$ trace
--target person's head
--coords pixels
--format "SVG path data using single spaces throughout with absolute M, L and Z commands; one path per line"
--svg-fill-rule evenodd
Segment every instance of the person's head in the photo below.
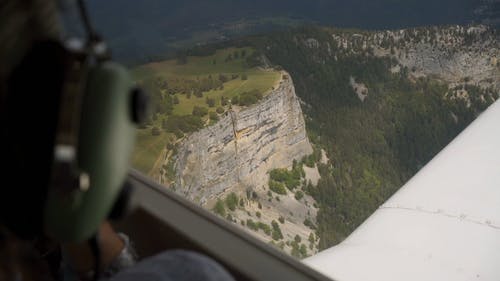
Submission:
M 4 1 L 0 7 L 0 78 L 0 137 L 1 141 L 0 152 L 0 223 L 5 225 L 20 237 L 29 238 L 43 231 L 42 219 L 45 197 L 49 179 L 58 110 L 58 102 L 61 91 L 60 84 L 63 74 L 61 65 L 64 58 L 53 49 L 40 43 L 58 39 L 57 13 L 54 1 L 38 0 L 25 1 Z
M 109 61 L 97 36 L 90 36 L 78 49 L 70 48 L 60 40 L 56 0 L 12 0 L 3 2 L 0 6 L 0 95 L 0 162 L 0 225 L 4 225 L 18 237 L 28 239 L 45 233 L 60 241 L 82 241 L 93 235 L 110 210 L 124 182 L 128 167 L 128 160 L 133 146 L 136 124 L 144 113 L 144 99 L 139 91 L 133 91 L 130 77 L 124 68 Z

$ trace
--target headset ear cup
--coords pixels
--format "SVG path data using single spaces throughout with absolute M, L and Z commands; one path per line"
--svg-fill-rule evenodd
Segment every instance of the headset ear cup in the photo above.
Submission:
M 47 230 L 55 239 L 62 241 L 84 241 L 93 235 L 97 230 L 99 226 L 109 215 L 114 203 L 118 197 L 129 170 L 129 161 L 134 145 L 137 126 L 132 120 L 130 102 L 131 98 L 132 80 L 125 68 L 115 63 L 109 62 L 104 62 L 89 70 L 83 102 L 79 136 L 78 153 L 78 169 L 88 175 L 89 189 L 75 191 L 72 198 L 60 198 L 54 192 L 50 193 L 46 206 L 45 218 L 50 223 Z

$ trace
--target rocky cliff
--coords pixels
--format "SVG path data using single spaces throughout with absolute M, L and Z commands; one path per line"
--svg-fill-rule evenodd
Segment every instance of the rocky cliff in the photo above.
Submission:
M 207 208 L 212 208 L 217 200 L 222 200 L 232 193 L 238 195 L 238 209 L 229 211 L 227 218 L 251 232 L 264 241 L 272 242 L 271 233 L 264 229 L 271 226 L 273 221 L 280 221 L 280 228 L 283 235 L 283 239 L 275 239 L 277 244 L 281 242 L 281 248 L 291 251 L 290 242 L 285 245 L 285 241 L 293 241 L 297 234 L 303 241 L 307 241 L 313 232 L 306 221 L 315 222 L 317 210 L 313 199 L 305 194 L 299 198 L 292 192 L 282 195 L 271 192 L 268 187 L 269 171 L 278 168 L 291 168 L 294 160 L 300 160 L 314 151 L 308 139 L 299 100 L 296 96 L 292 78 L 284 71 L 279 85 L 255 105 L 244 108 L 233 106 L 220 121 L 191 135 L 180 145 L 175 160 L 176 181 L 173 187 L 176 192 Z M 254 219 L 257 229 L 252 230 Z M 316 249 L 310 245 L 311 250 Z
M 294 159 L 299 160 L 304 156 L 312 153 L 312 148 L 307 137 L 304 121 L 298 99 L 296 96 L 292 80 L 287 74 L 283 74 L 283 78 L 278 87 L 257 104 L 251 107 L 242 109 L 233 108 L 217 123 L 193 134 L 186 139 L 181 146 L 177 155 L 176 170 L 177 177 L 175 187 L 176 191 L 203 205 L 231 188 L 240 187 L 260 188 L 267 185 L 268 177 L 267 172 L 272 169 L 290 167 Z
M 450 88 L 465 84 L 478 86 L 482 88 L 492 88 L 500 91 L 500 65 L 498 61 L 500 54 L 499 36 L 496 30 L 484 25 L 471 26 L 430 27 L 376 32 L 333 32 L 332 36 L 338 47 L 348 53 L 371 53 L 376 56 L 388 56 L 394 58 L 397 62 L 391 70 L 393 72 L 407 69 L 410 75 L 416 78 L 431 75 L 450 83 Z

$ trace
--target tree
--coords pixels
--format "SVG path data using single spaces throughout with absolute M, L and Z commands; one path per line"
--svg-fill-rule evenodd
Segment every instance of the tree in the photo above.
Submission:
M 270 190 L 278 194 L 284 195 L 288 194 L 287 193 L 286 189 L 282 183 L 274 181 L 275 180 L 269 180 L 269 184 L 268 182 L 269 188 Z
M 162 127 L 168 132 L 175 133 L 178 137 L 182 137 L 182 132 L 187 133 L 196 131 L 203 127 L 203 122 L 199 116 L 190 115 L 182 116 L 174 115 L 170 115 L 163 123 Z
M 174 95 L 172 100 L 173 102 L 173 104 L 179 104 L 179 99 L 177 95 Z
M 155 127 L 152 128 L 151 133 L 153 136 L 159 136 L 161 132 L 159 128 L 155 126 Z
M 295 194 L 295 199 L 298 200 L 302 199 L 304 195 L 304 193 L 302 191 L 298 190 Z
M 300 251 L 299 249 L 301 257 L 301 258 L 305 258 L 309 255 L 307 253 L 307 249 L 305 245 L 306 244 L 301 244 L 300 247 Z
M 262 94 L 256 90 L 248 92 L 243 92 L 240 96 L 239 101 L 239 105 L 242 106 L 246 106 L 254 104 L 259 100 L 262 98 Z
M 271 224 L 272 226 L 272 238 L 277 241 L 283 239 L 283 236 L 280 228 L 278 223 L 277 223 L 274 219 Z
M 233 192 L 226 197 L 225 201 L 226 205 L 231 211 L 235 211 L 236 208 L 238 203 L 238 196 Z
M 180 130 L 178 129 L 174 131 L 175 136 L 179 139 L 183 137 L 184 137 L 184 133 Z
M 252 230 L 257 231 L 258 229 L 258 227 L 253 220 L 249 219 L 247 219 L 246 223 L 247 227 L 251 229 Z
M 226 106 L 227 104 L 227 98 L 225 96 L 221 96 L 221 106 Z
M 224 206 L 224 202 L 223 204 L 222 200 L 218 199 L 213 209 L 214 212 L 219 215 L 223 217 L 226 215 L 225 207 Z
M 239 96 L 234 96 L 231 100 L 231 104 L 236 105 L 239 103 Z
M 294 240 L 291 244 L 292 246 L 292 248 L 291 255 L 297 258 L 301 258 L 300 247 Z
M 220 107 L 217 107 L 216 111 L 219 115 L 220 114 L 224 113 L 224 108 L 219 106 Z
M 197 116 L 202 117 L 208 114 L 208 109 L 206 107 L 194 106 L 192 113 L 193 116 Z
M 141 86 L 144 90 L 146 92 L 149 94 L 151 101 L 150 103 L 152 106 L 148 117 L 151 118 L 158 113 L 163 114 L 167 114 L 167 115 L 171 113 L 173 109 L 173 105 L 171 97 L 168 95 L 164 95 L 160 89 L 160 85 L 163 83 L 160 77 L 153 78 L 151 77 L 142 81 Z
M 252 191 L 252 198 L 253 200 L 257 200 L 259 198 L 257 193 L 254 191 Z
M 302 170 L 303 172 L 302 166 L 296 164 L 295 169 L 291 170 L 293 171 L 289 171 L 286 169 L 275 169 L 270 172 L 270 180 L 286 185 L 286 186 L 289 190 L 293 190 L 300 185 L 300 179 L 302 175 Z
M 315 237 L 313 232 L 311 232 L 308 239 L 310 243 L 314 243 L 315 241 Z
M 309 218 L 306 218 L 303 223 L 305 223 L 303 224 L 311 229 L 315 229 L 316 228 L 315 226 Z
M 298 243 L 302 242 L 301 241 L 301 237 L 297 234 L 294 238 L 294 242 L 295 241 Z
M 199 98 L 202 98 L 203 97 L 203 93 L 200 89 L 196 89 L 194 92 L 194 95 Z
M 210 108 L 211 106 L 211 108 L 215 106 L 215 100 L 216 99 L 207 97 L 206 99 L 206 103 Z
M 219 78 L 218 78 L 220 82 L 225 83 L 229 81 L 228 77 L 227 76 L 223 74 L 219 74 Z
M 209 119 L 216 122 L 220 119 L 219 118 L 217 114 L 217 113 L 210 111 L 209 114 Z
M 258 228 L 263 230 L 263 231 L 266 235 L 270 235 L 271 234 L 271 230 L 270 226 L 264 223 L 260 222 L 257 223 Z M 259 217 L 260 219 L 260 216 Z

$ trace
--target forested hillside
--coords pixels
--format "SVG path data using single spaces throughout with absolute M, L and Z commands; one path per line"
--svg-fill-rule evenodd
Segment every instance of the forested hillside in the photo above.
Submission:
M 303 107 L 307 118 L 307 127 L 311 140 L 326 150 L 330 161 L 327 165 L 318 163 L 322 177 L 317 186 L 307 190 L 320 204 L 317 233 L 321 239 L 320 248 L 327 248 L 341 241 L 372 213 L 382 203 L 401 186 L 447 144 L 498 96 L 498 92 L 474 87 L 475 98 L 471 105 L 470 100 L 446 98 L 449 88 L 445 82 L 431 77 L 410 78 L 407 68 L 396 72 L 389 71 L 397 62 L 391 57 L 375 57 L 370 51 L 355 53 L 343 51 L 334 41 L 331 30 L 311 27 L 249 39 L 271 62 L 289 71 L 294 79 L 298 96 L 306 103 Z M 366 90 L 361 96 L 352 80 L 359 81 Z

